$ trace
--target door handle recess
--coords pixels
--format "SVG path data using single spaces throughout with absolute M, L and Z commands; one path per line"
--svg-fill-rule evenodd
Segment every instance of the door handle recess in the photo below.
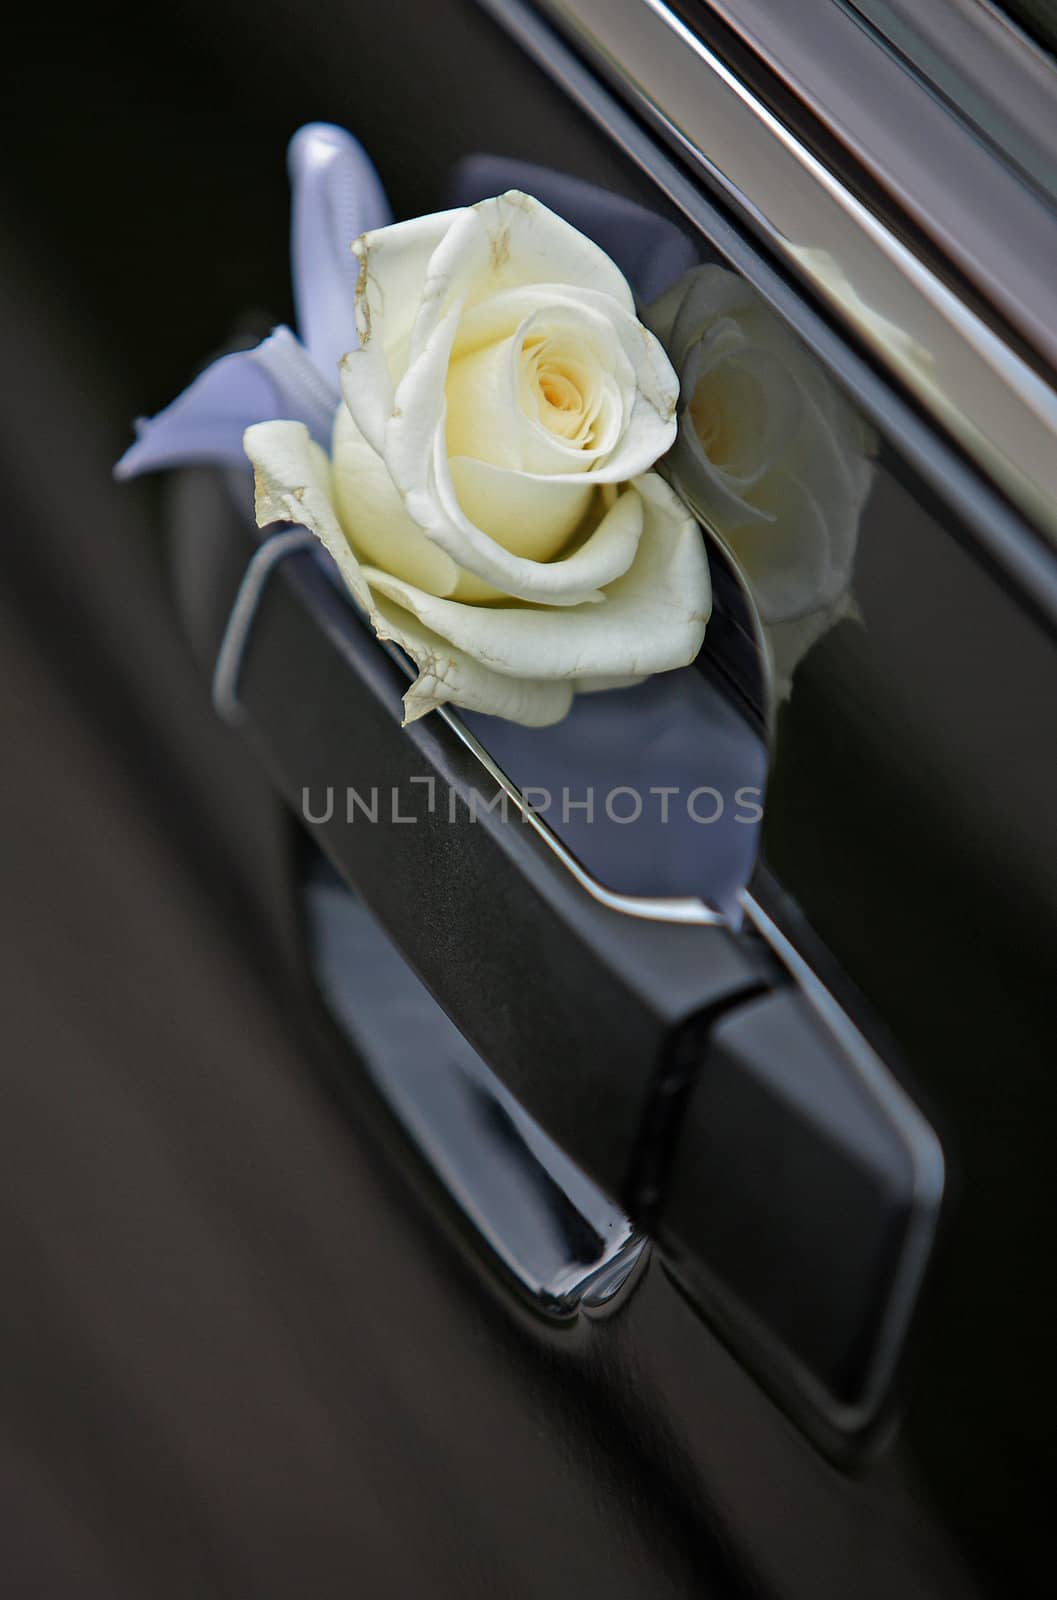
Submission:
M 609 1303 L 624 1287 L 647 1247 L 647 1238 L 528 1115 L 435 1002 L 364 904 L 316 853 L 305 874 L 305 907 L 312 967 L 330 1013 L 352 1043 L 366 1071 L 416 1147 L 479 1236 L 536 1308 L 559 1319 Z

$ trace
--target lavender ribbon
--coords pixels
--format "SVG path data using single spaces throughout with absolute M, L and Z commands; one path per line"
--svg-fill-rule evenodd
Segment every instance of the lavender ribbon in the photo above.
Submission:
M 225 355 L 202 372 L 178 398 L 154 417 L 136 422 L 136 439 L 114 468 L 119 480 L 162 468 L 198 463 L 246 466 L 242 440 L 245 429 L 254 422 L 279 418 L 304 422 L 317 442 L 329 450 L 334 414 L 339 402 L 338 363 L 341 355 L 358 345 L 354 311 L 357 264 L 349 246 L 361 233 L 387 225 L 393 218 L 379 178 L 364 150 L 350 134 L 334 126 L 317 122 L 301 128 L 289 145 L 288 164 L 292 188 L 292 268 L 296 316 L 301 338 L 282 325 L 254 349 Z

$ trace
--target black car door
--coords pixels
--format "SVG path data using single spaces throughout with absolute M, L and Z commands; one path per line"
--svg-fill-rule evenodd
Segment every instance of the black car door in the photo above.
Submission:
M 393 0 L 386 6 L 182 5 L 163 50 L 128 11 L 60 58 L 30 22 L 7 104 L 26 128 L 49 107 L 10 184 L 7 451 L 17 513 L 5 634 L 13 752 L 3 835 L 10 885 L 7 1202 L 6 1556 L 12 1593 L 250 1594 L 950 1596 L 1028 1592 L 1045 1550 L 1041 1507 L 1054 1414 L 1048 1378 L 1053 1008 L 1055 492 L 1045 272 L 1053 223 L 1044 180 L 977 121 L 871 18 L 810 6 L 817 42 L 769 26 L 768 7 Z M 286 311 L 284 144 L 300 124 L 323 117 L 350 128 L 372 153 L 400 217 L 523 187 L 600 239 L 646 305 L 700 271 L 723 273 L 857 432 L 862 470 L 849 589 L 798 626 L 762 616 L 733 544 L 710 528 L 716 606 L 702 657 L 664 700 L 630 689 L 546 742 L 454 715 L 399 728 L 404 673 L 297 548 L 265 572 L 252 625 L 232 642 L 231 607 L 258 548 L 236 484 L 200 471 L 142 491 L 110 484 L 130 414 L 162 406 L 209 348 L 254 336 Z M 900 166 L 900 141 L 855 144 L 896 82 L 907 127 L 921 115 L 917 181 Z M 606 806 L 618 789 L 643 803 L 632 827 Z M 671 785 L 679 829 L 644 794 Z M 1051 62 L 1032 56 L 1032 93 L 1046 97 Z

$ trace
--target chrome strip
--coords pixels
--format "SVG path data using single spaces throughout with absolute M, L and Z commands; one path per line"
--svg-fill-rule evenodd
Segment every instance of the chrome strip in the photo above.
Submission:
M 434 708 L 433 715 L 444 721 L 513 804 L 524 824 L 528 825 L 591 898 L 611 911 L 644 920 L 706 926 L 727 926 L 727 919 L 722 912 L 693 896 L 675 898 L 633 896 L 608 889 L 588 872 L 560 839 L 525 800 L 520 790 L 450 706 L 441 705 Z M 383 649 L 411 679 L 416 671 L 399 646 L 388 640 L 378 640 Z
M 972 0 L 931 0 L 798 0 L 797 7 L 775 6 L 772 0 L 700 0 L 704 28 L 719 17 L 810 113 L 811 121 L 831 133 L 838 147 L 885 190 L 923 238 L 934 242 L 938 258 L 954 267 L 1024 339 L 1028 361 L 1047 363 L 1050 380 L 1057 369 L 1057 284 L 1051 266 L 1057 255 L 1057 213 L 985 129 L 999 121 L 1026 161 L 1032 161 L 1031 128 L 1037 145 L 1057 123 L 1057 75 L 999 48 L 1011 36 Z M 1035 154 L 1035 171 L 1054 173 L 1053 151 Z M 933 73 L 936 87 L 922 76 Z
M 988 0 L 943 0 L 924 6 L 920 0 L 843 0 L 846 5 L 898 51 L 920 78 L 947 98 L 965 124 L 973 126 L 1005 160 L 1021 172 L 1038 191 L 1057 201 L 1057 163 L 1052 130 L 1057 121 L 1057 75 L 1052 58 Z
M 740 209 L 783 259 L 857 334 L 992 478 L 1052 538 L 1057 539 L 1057 394 L 807 148 L 661 0 L 541 0 L 538 7 L 555 19 L 631 96 L 694 165 Z M 519 8 L 499 0 L 480 0 L 503 21 Z
M 694 897 L 676 898 L 652 898 L 626 895 L 607 889 L 586 871 L 558 837 L 525 802 L 521 793 L 458 716 L 446 706 L 440 706 L 436 711 L 515 805 L 523 821 L 530 826 L 578 883 L 593 899 L 610 910 L 644 920 L 722 927 L 727 921 L 721 912 Z

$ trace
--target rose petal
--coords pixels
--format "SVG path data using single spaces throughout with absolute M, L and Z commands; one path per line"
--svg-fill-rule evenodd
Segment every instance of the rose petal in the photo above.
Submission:
M 599 472 L 623 436 L 635 403 L 636 373 L 615 325 L 627 315 L 612 302 L 598 302 L 586 292 L 544 285 L 506 293 L 460 317 L 443 383 L 443 398 L 447 401 L 446 430 L 449 454 L 469 456 L 546 477 L 595 472 L 601 482 L 608 476 Z M 541 424 L 537 411 L 526 410 L 522 392 L 526 373 L 525 344 L 534 340 L 574 361 L 582 371 L 598 425 L 598 441 L 588 446 L 574 445 Z M 410 404 L 437 407 L 441 398 L 407 382 Z M 393 427 L 387 448 L 399 451 L 399 434 Z M 408 406 L 401 407 L 408 426 Z
M 522 598 L 544 598 L 556 604 L 577 604 L 597 597 L 597 583 L 608 581 L 615 553 L 623 560 L 623 540 L 615 545 L 612 533 L 599 530 L 573 555 L 562 561 L 544 563 L 507 551 L 465 514 L 454 487 L 444 425 L 443 384 L 451 338 L 458 315 L 456 308 L 435 328 L 433 342 L 414 368 L 423 389 L 440 391 L 435 409 L 417 405 L 404 380 L 400 387 L 384 453 L 386 463 L 403 495 L 409 515 L 462 570 L 505 594 Z M 555 514 L 563 514 L 565 524 L 558 532 L 559 543 L 579 521 L 588 500 L 578 477 L 574 488 L 563 478 L 543 506 L 542 493 L 533 504 L 525 497 L 526 523 L 534 509 L 550 517 L 544 536 L 553 543 Z M 412 470 L 419 482 L 416 491 L 409 494 L 399 469 Z M 389 448 L 395 426 L 399 428 L 400 452 Z M 487 473 L 478 472 L 473 479 L 482 493 Z M 515 475 L 508 475 L 510 486 L 519 485 Z M 465 469 L 467 486 L 471 469 Z
M 617 300 L 630 314 L 634 311 L 634 299 L 626 280 L 614 261 L 596 243 L 530 195 L 511 189 L 501 195 L 477 203 L 473 208 L 488 238 L 492 281 L 478 285 L 468 301 L 471 305 L 506 289 L 539 282 L 553 282 L 594 289 Z
M 444 212 L 400 223 L 361 235 L 351 246 L 357 265 L 355 307 L 359 346 L 342 358 L 340 377 L 342 391 L 350 411 L 362 434 L 379 454 L 383 453 L 385 427 L 392 409 L 396 381 L 402 372 L 412 321 L 419 306 L 431 257 L 461 212 Z
M 614 192 L 544 166 L 498 156 L 474 154 L 458 162 L 453 178 L 453 194 L 462 204 L 495 194 L 501 186 L 511 183 L 534 196 L 600 246 L 619 267 L 640 300 L 647 303 L 695 263 L 697 255 L 693 242 L 672 222 Z
M 530 726 L 545 726 L 561 721 L 570 709 L 574 688 L 568 683 L 505 676 L 495 672 L 422 624 L 410 611 L 378 595 L 372 620 L 379 637 L 392 640 L 403 648 L 419 668 L 419 675 L 404 697 L 404 726 L 420 718 L 431 710 L 448 703 Z
M 490 538 L 507 555 L 536 563 L 552 563 L 591 509 L 599 492 L 595 486 L 579 477 L 556 482 L 506 470 L 475 459 L 459 457 L 447 461 L 455 496 L 468 521 Z M 610 576 L 616 577 L 633 559 L 635 540 L 629 536 L 625 566 L 615 544 L 607 544 Z M 420 538 L 441 556 L 443 548 L 417 529 Z M 610 579 L 600 575 L 591 587 L 596 588 Z M 603 547 L 595 547 L 596 556 Z
M 677 380 L 659 344 L 633 318 L 630 292 L 620 273 L 593 244 L 530 198 L 513 193 L 462 212 L 427 220 L 433 227 L 401 225 L 357 242 L 364 274 L 358 298 L 363 348 L 343 361 L 342 382 L 348 408 L 369 444 L 383 457 L 412 517 L 463 571 L 516 597 L 572 604 L 589 598 L 589 587 L 579 580 L 584 560 L 540 565 L 501 549 L 464 514 L 451 479 L 445 436 L 445 389 L 453 345 L 463 314 L 485 298 L 542 277 L 570 297 L 569 284 L 601 283 L 603 288 L 581 288 L 575 298 L 585 317 L 608 316 L 638 379 L 621 444 L 592 475 L 600 482 L 620 482 L 649 468 L 674 438 Z M 418 306 L 404 352 L 405 328 L 401 306 Z M 406 358 L 407 369 L 394 389 L 393 378 Z M 437 239 L 424 274 L 422 258 Z M 570 509 L 565 526 L 579 519 Z M 550 549 L 556 535 L 547 529 Z
M 620 368 L 612 374 L 621 382 L 630 405 L 618 444 L 590 466 L 591 475 L 597 483 L 622 483 L 649 470 L 675 440 L 679 381 L 658 339 L 611 299 L 589 290 L 574 291 L 546 284 L 537 291 L 549 297 L 542 304 L 526 295 L 525 307 L 544 314 L 549 306 L 574 314 L 609 337 L 616 335 L 635 380 L 631 384 Z M 455 560 L 475 571 L 470 560 L 459 554 L 459 526 L 447 524 L 430 492 L 430 450 L 436 459 L 438 433 L 446 432 L 445 395 L 452 349 L 462 326 L 462 304 L 456 297 L 442 316 L 432 321 L 431 332 L 400 381 L 391 418 L 386 427 L 384 453 L 395 481 L 407 497 L 410 514 L 435 538 L 454 541 L 456 548 L 446 545 Z M 536 477 L 568 477 L 568 451 L 562 448 L 558 471 L 541 471 L 532 463 Z
M 269 421 L 246 429 L 245 450 L 255 468 L 257 521 L 261 527 L 275 521 L 289 521 L 314 533 L 334 559 L 347 586 L 379 638 L 395 641 L 420 667 L 420 675 L 404 698 L 405 722 L 416 720 L 435 707 L 450 702 L 531 725 L 543 725 L 561 720 L 571 704 L 572 690 L 568 685 L 503 678 L 424 626 L 414 615 L 381 595 L 372 595 L 364 573 L 345 536 L 331 502 L 330 466 L 325 454 L 309 437 L 302 424 Z
M 530 195 L 513 190 L 470 206 L 465 214 L 473 218 L 475 234 L 482 239 L 483 249 L 470 243 L 470 231 L 451 242 L 454 248 L 437 262 L 431 272 L 447 294 L 449 284 L 469 309 L 510 289 L 544 283 L 594 290 L 616 301 L 627 313 L 634 314 L 634 300 L 626 279 L 608 255 L 591 240 Z M 418 343 L 419 349 L 429 336 L 431 295 L 427 295 L 419 314 L 424 324 Z
M 368 615 L 372 609 L 372 599 L 365 577 L 343 531 L 333 504 L 330 464 L 325 452 L 311 440 L 305 427 L 297 422 L 275 421 L 254 424 L 245 431 L 244 441 L 245 453 L 253 464 L 255 477 L 255 509 L 257 524 L 262 527 L 276 521 L 287 521 L 304 527 L 317 536 L 332 557 L 354 598 Z
M 459 528 L 458 542 L 437 537 L 436 543 L 450 550 L 453 545 L 468 554 L 461 567 L 510 597 L 561 607 L 601 601 L 604 587 L 629 569 L 635 554 L 642 525 L 641 510 L 620 495 L 604 512 L 593 532 L 568 555 L 548 561 L 536 561 L 506 549 L 463 513 L 451 473 L 456 472 L 468 497 L 478 496 L 477 509 L 485 512 L 485 495 L 498 525 L 501 514 L 516 525 L 518 505 L 535 506 L 542 514 L 556 509 L 545 505 L 544 496 L 565 494 L 565 483 L 550 484 L 478 463 L 450 463 L 441 445 L 434 486 L 447 522 Z M 505 494 L 509 497 L 509 509 L 501 513 L 498 505 Z M 582 488 L 578 478 L 575 493 Z
M 514 191 L 449 217 L 448 230 L 432 256 L 407 349 L 407 366 L 395 397 L 395 410 L 386 428 L 385 455 L 395 481 L 406 495 L 424 491 L 430 454 L 423 446 L 443 423 L 445 387 L 454 343 L 464 316 L 470 321 L 476 308 L 525 285 L 536 286 L 524 300 L 525 316 L 551 303 L 565 307 L 618 335 L 636 376 L 635 408 L 626 428 L 627 449 L 609 461 L 599 481 L 622 481 L 648 469 L 673 441 L 678 381 L 661 345 L 636 321 L 630 289 L 614 264 L 595 245 L 535 201 Z M 348 403 L 367 438 L 381 448 L 359 417 L 351 395 Z M 414 504 L 408 506 L 415 520 L 423 521 Z M 435 532 L 428 519 L 421 524 Z
M 411 520 L 380 456 L 367 443 L 344 404 L 338 406 L 334 420 L 331 471 L 335 505 L 345 532 L 362 557 L 384 567 L 406 581 L 435 594 L 450 595 L 455 591 L 461 573 L 447 553 L 429 541 L 420 528 Z
M 643 676 L 689 664 L 700 649 L 712 600 L 707 561 L 701 530 L 671 489 L 655 474 L 648 474 L 626 490 L 617 506 L 630 497 L 642 503 L 643 527 L 635 560 L 623 576 L 609 585 L 602 604 L 571 609 L 474 607 L 428 595 L 371 567 L 366 574 L 371 586 L 414 613 L 429 629 L 481 663 L 502 674 L 548 680 Z
M 385 458 L 412 517 L 461 568 L 515 597 L 569 606 L 590 597 L 589 591 L 613 575 L 607 564 L 604 577 L 594 577 L 598 549 L 591 541 L 565 560 L 541 564 L 505 550 L 465 512 L 453 481 L 444 422 L 444 391 L 449 355 L 460 314 L 456 305 L 434 327 L 432 339 L 399 386 L 394 413 L 386 431 Z M 641 388 L 635 389 L 624 438 L 604 464 L 588 474 L 595 484 L 616 483 L 642 474 L 670 444 L 675 434 L 676 379 L 659 344 L 631 318 L 617 323 L 617 332 L 644 365 L 661 386 L 661 402 L 669 409 L 663 418 Z M 512 512 L 516 513 L 518 493 L 525 493 L 526 521 L 531 509 L 527 492 L 512 474 L 509 488 Z M 531 474 L 536 483 L 551 482 L 567 487 L 570 474 Z M 615 318 L 623 317 L 614 305 Z

